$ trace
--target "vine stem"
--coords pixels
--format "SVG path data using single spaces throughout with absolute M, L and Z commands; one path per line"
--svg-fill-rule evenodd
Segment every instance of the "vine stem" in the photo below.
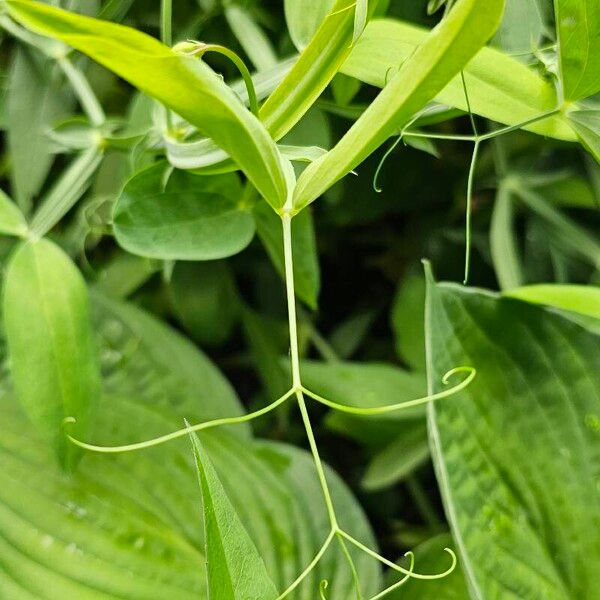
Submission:
M 339 529 L 331 494 L 326 478 L 324 467 L 319 453 L 304 397 L 300 371 L 295 292 L 293 265 L 292 234 L 291 229 L 292 217 L 288 206 L 286 206 L 281 217 L 282 221 L 284 249 L 285 276 L 290 344 L 290 354 L 292 373 L 292 389 L 295 394 L 314 461 L 332 529 L 336 531 Z

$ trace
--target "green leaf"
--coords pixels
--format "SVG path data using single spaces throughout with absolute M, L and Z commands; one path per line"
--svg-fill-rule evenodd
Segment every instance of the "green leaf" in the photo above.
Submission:
M 504 6 L 504 0 L 490 0 L 484 4 L 473 0 L 459 0 L 451 12 L 404 63 L 399 71 L 349 131 L 327 155 L 309 165 L 299 178 L 294 194 L 294 207 L 299 210 L 314 200 L 359 164 L 389 137 L 404 125 L 454 77 L 493 34 L 499 24 Z
M 600 164 L 600 110 L 580 110 L 567 113 L 567 117 L 572 127 L 577 134 L 581 142 Z
M 500 287 L 503 290 L 519 287 L 523 283 L 524 279 L 522 271 L 521 262 L 514 222 L 514 200 L 510 190 L 505 186 L 501 185 L 497 193 L 494 206 L 490 231 L 490 245 L 493 264 Z
M 564 96 L 567 101 L 574 101 L 591 96 L 600 90 L 600 4 L 595 0 L 555 0 L 555 7 L 560 59 L 560 70 Z
M 7 97 L 6 102 L 8 145 L 12 161 L 11 173 L 12 181 L 12 194 L 19 206 L 27 213 L 31 207 L 34 197 L 39 193 L 54 159 L 51 140 L 46 136 L 46 131 L 65 114 L 71 103 L 64 94 L 60 81 L 48 60 L 33 54 L 28 48 L 17 48 L 8 74 Z
M 240 307 L 234 279 L 226 261 L 211 261 L 202 263 L 178 262 L 173 270 L 169 287 L 176 314 L 183 326 L 201 346 L 219 347 L 228 340 L 239 318 Z
M 5 193 L 0 190 L 0 233 L 20 237 L 25 237 L 28 231 L 28 227 L 25 219 L 22 213 L 19 209 Z
M 171 171 L 162 163 L 158 163 L 138 173 L 127 182 L 116 204 L 114 214 L 114 229 L 117 240 L 122 247 L 135 254 L 152 258 L 183 260 L 213 260 L 228 257 L 241 251 L 251 242 L 255 231 L 253 218 L 249 211 L 242 206 L 242 189 L 236 174 L 200 176 L 181 171 Z
M 0 448 L 0 592 L 15 600 L 53 600 L 57 598 L 145 600 L 188 600 L 206 598 L 204 536 L 199 512 L 200 496 L 189 442 L 184 439 L 142 452 L 109 457 L 87 452 L 75 474 L 67 476 L 54 465 L 50 453 L 28 426 L 9 390 L 10 384 L 2 377 Z M 93 305 L 102 351 L 106 395 L 100 406 L 94 440 L 101 444 L 120 444 L 146 439 L 180 428 L 185 415 L 194 422 L 240 414 L 241 406 L 231 387 L 213 364 L 188 341 L 149 315 L 130 305 L 110 301 L 95 293 Z M 311 456 L 289 445 L 249 440 L 247 424 L 208 433 L 202 440 L 235 510 L 254 541 L 277 588 L 284 589 L 312 559 L 330 530 Z M 321 578 L 335 578 L 332 600 L 346 600 L 353 592 L 352 576 L 341 553 L 331 551 L 298 589 L 297 598 L 313 598 Z M 327 476 L 342 525 L 356 537 L 372 545 L 374 537 L 358 504 L 338 477 L 328 469 Z M 381 584 L 378 566 L 365 555 L 355 556 L 366 594 L 374 594 Z
M 225 7 L 225 16 L 230 27 L 246 53 L 256 68 L 260 71 L 270 69 L 276 66 L 278 62 L 277 56 L 268 38 L 246 9 L 238 5 L 232 4 Z
M 281 160 L 275 144 L 263 126 L 239 101 L 218 75 L 200 60 L 191 56 L 175 52 L 155 39 L 139 31 L 112 23 L 77 15 L 28 0 L 5 0 L 10 16 L 38 33 L 59 39 L 87 55 L 171 109 L 195 126 L 204 135 L 211 138 L 232 157 L 268 202 L 275 208 L 281 208 L 287 197 L 286 184 L 282 173 Z
M 81 198 L 87 190 L 91 182 L 92 177 L 98 168 L 103 158 L 102 150 L 98 147 L 91 147 L 78 155 L 63 172 L 42 200 L 31 221 L 31 229 L 38 237 L 42 237 L 48 233 L 68 212 Z
M 274 139 L 279 140 L 294 126 L 315 102 L 331 81 L 351 51 L 354 26 L 354 0 L 337 0 L 333 6 L 330 14 L 322 23 L 296 63 L 261 108 L 260 116 Z M 369 5 L 369 15 L 374 10 L 377 2 L 373 0 Z
M 546 305 L 600 319 L 600 287 L 590 285 L 586 286 L 581 285 L 539 284 L 522 287 L 505 292 L 503 296 L 519 299 L 530 303 Z
M 411 578 L 396 591 L 392 592 L 387 598 L 391 600 L 467 600 L 470 596 L 465 582 L 463 570 L 459 562 L 454 571 L 444 578 L 426 582 Z M 438 573 L 447 570 L 450 558 L 445 548 L 455 549 L 455 544 L 450 534 L 444 533 L 432 538 L 421 544 L 414 550 L 415 558 L 415 570 L 424 573 Z M 390 585 L 399 579 L 397 575 L 390 572 L 387 583 Z M 406 558 L 398 563 L 406 568 L 409 563 Z
M 354 24 L 353 37 L 352 41 L 354 45 L 355 44 L 363 32 L 366 26 L 368 17 L 368 4 L 369 0 L 356 0 L 355 11 Z
M 535 72 L 517 60 L 495 49 L 483 47 L 464 68 L 470 103 L 473 112 L 491 120 L 509 125 L 515 125 L 554 109 L 558 103 L 554 87 Z M 391 19 L 375 19 L 370 21 L 363 35 L 342 67 L 341 72 L 378 87 L 384 87 L 394 73 L 409 59 L 428 36 L 428 31 L 414 25 Z M 557 115 L 523 128 L 546 136 L 575 142 L 575 135 L 564 117 Z M 467 105 L 461 78 L 458 74 L 442 89 L 435 92 L 435 99 L 440 103 L 467 111 Z
M 292 236 L 293 266 L 296 296 L 314 310 L 318 304 L 318 297 L 320 289 L 320 275 L 313 219 L 310 211 L 305 211 L 292 219 Z M 281 221 L 279 217 L 263 203 L 255 205 L 253 213 L 256 224 L 257 232 L 275 268 L 283 279 L 284 276 L 283 235 Z
M 4 319 L 11 360 L 11 369 L 17 394 L 31 421 L 52 446 L 62 465 L 71 469 L 79 452 L 65 440 L 62 425 L 65 417 L 73 417 L 78 421 L 73 429 L 78 436 L 88 437 L 91 433 L 100 392 L 98 364 L 90 323 L 87 290 L 83 279 L 68 257 L 54 244 L 45 240 L 20 245 L 11 259 L 7 270 L 4 295 Z
M 559 600 L 567 598 L 595 598 L 597 587 L 597 565 L 600 558 L 600 498 L 597 485 L 600 472 L 600 437 L 593 424 L 600 413 L 600 337 L 552 310 L 484 292 L 451 285 L 436 285 L 429 281 L 428 292 L 427 325 L 430 391 L 440 390 L 440 379 L 451 366 L 467 364 L 477 369 L 477 378 L 459 396 L 429 406 L 430 437 L 445 506 L 473 597 L 484 598 Z
M 203 502 L 204 525 L 206 541 L 207 579 L 208 597 L 222 600 L 269 600 L 277 598 L 278 594 L 274 584 L 267 573 L 265 565 L 252 540 L 240 520 L 228 497 L 210 460 L 196 435 L 191 435 Z
M 536 0 L 507 0 L 506 7 L 501 25 L 491 43 L 508 53 L 519 54 L 534 50 L 538 48 L 545 32 L 545 25 L 540 8 Z M 529 58 L 525 53 L 524 58 Z
M 286 22 L 290 36 L 295 46 L 299 51 L 303 51 L 307 46 L 325 19 L 332 9 L 336 0 L 284 0 L 284 6 Z
M 410 367 L 421 372 L 425 372 L 425 343 L 424 320 L 425 282 L 422 274 L 412 273 L 407 274 L 400 282 L 394 300 L 390 319 L 396 342 L 396 352 Z
M 427 461 L 430 456 L 427 435 L 426 422 L 422 420 L 414 424 L 402 434 L 376 454 L 370 462 L 362 480 L 362 485 L 366 490 L 373 491 L 384 489 L 399 482 Z

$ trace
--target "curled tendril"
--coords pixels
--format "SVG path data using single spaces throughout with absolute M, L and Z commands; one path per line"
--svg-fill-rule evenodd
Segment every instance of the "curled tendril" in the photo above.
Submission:
M 218 53 L 226 57 L 233 62 L 239 71 L 245 83 L 248 94 L 250 110 L 257 117 L 259 112 L 257 95 L 250 71 L 239 55 L 232 50 L 224 46 L 217 44 L 209 44 L 201 42 L 192 41 L 188 41 L 175 46 L 174 50 L 179 51 L 191 56 L 196 56 L 202 58 L 205 53 L 210 52 Z
M 476 376 L 477 372 L 475 368 L 467 366 L 463 366 L 452 369 L 443 376 L 442 381 L 444 385 L 448 385 L 450 378 L 459 373 L 468 373 L 467 377 L 458 384 L 449 389 L 409 401 L 383 406 L 367 408 L 354 407 L 340 404 L 327 399 L 305 388 L 302 389 L 307 395 L 318 402 L 338 411 L 358 415 L 378 415 L 401 410 L 449 397 L 465 389 L 473 380 Z
M 329 585 L 329 584 L 328 580 L 324 579 L 320 581 L 319 588 L 319 592 L 320 600 L 327 600 L 325 593 Z
M 410 551 L 405 553 L 405 557 L 409 557 L 410 559 L 409 573 L 405 574 L 399 581 L 391 585 L 374 596 L 368 600 L 379 600 L 404 585 L 411 577 L 411 575 L 414 571 L 415 560 L 415 556 L 413 552 Z

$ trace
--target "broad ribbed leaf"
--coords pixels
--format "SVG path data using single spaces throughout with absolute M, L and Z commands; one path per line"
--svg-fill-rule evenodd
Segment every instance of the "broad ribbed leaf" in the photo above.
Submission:
M 41 241 L 22 244 L 11 258 L 6 275 L 4 295 L 4 320 L 11 361 L 11 369 L 17 395 L 31 421 L 50 444 L 64 467 L 71 469 L 78 454 L 75 447 L 66 442 L 61 423 L 67 416 L 78 419 L 74 429 L 77 435 L 86 437 L 91 434 L 94 416 L 100 393 L 99 371 L 89 314 L 88 294 L 84 280 L 67 255 L 50 241 Z
M 0 596 L 17 600 L 50 600 L 75 598 L 85 600 L 181 600 L 206 599 L 204 542 L 197 477 L 187 438 L 138 453 L 109 456 L 86 453 L 75 475 L 66 477 L 54 464 L 46 446 L 31 432 L 15 401 L 4 376 L 2 383 L 0 448 Z M 239 414 L 241 406 L 230 386 L 216 368 L 189 342 L 139 309 L 93 295 L 94 319 L 102 346 L 104 381 L 108 395 L 102 400 L 93 441 L 103 444 L 120 444 L 152 437 L 182 427 L 184 415 L 193 422 Z M 239 517 L 263 558 L 268 572 L 278 589 L 284 589 L 309 563 L 327 535 L 329 526 L 311 456 L 288 445 L 248 440 L 246 424 L 204 434 L 203 443 Z M 342 554 L 331 552 L 290 599 L 313 600 L 321 578 L 333 578 L 332 600 L 345 600 L 353 594 L 352 578 Z M 370 545 L 374 542 L 361 509 L 338 478 L 329 470 L 327 475 L 342 525 Z M 379 568 L 366 556 L 355 556 L 366 594 L 373 594 L 380 586 Z
M 459 0 L 451 12 L 404 63 L 399 71 L 338 144 L 325 156 L 309 165 L 298 180 L 294 195 L 294 206 L 299 210 L 314 200 L 359 164 L 390 136 L 409 121 L 411 117 L 436 96 L 486 42 L 494 33 L 500 21 L 504 6 L 504 0 L 489 0 L 484 3 L 477 0 Z
M 116 238 L 121 246 L 132 253 L 152 258 L 184 260 L 213 260 L 227 257 L 242 251 L 252 240 L 255 230 L 254 221 L 249 210 L 242 206 L 242 194 L 240 182 L 236 174 L 201 176 L 181 171 L 172 171 L 163 163 L 158 163 L 134 175 L 125 186 L 115 206 L 113 221 Z
M 575 101 L 592 95 L 600 91 L 600 4 L 595 0 L 555 0 L 555 6 L 562 80 L 564 96 L 566 100 Z
M 217 600 L 274 600 L 279 595 L 266 570 L 265 564 L 235 511 L 204 448 L 195 434 L 191 435 L 203 502 L 204 529 L 206 540 L 207 585 L 209 598 Z
M 446 509 L 461 556 L 473 598 L 563 600 L 567 598 L 591 600 L 597 597 L 598 565 L 600 561 L 600 496 L 597 491 L 600 474 L 600 437 L 594 425 L 600 414 L 600 337 L 557 312 L 512 299 L 453 285 L 439 285 L 429 282 L 427 318 L 430 390 L 440 390 L 439 379 L 447 369 L 458 364 L 470 364 L 478 370 L 475 381 L 455 398 L 430 405 L 430 431 L 438 478 Z
M 472 111 L 491 120 L 510 125 L 520 123 L 556 108 L 558 102 L 554 87 L 535 72 L 517 60 L 495 49 L 483 47 L 464 68 L 465 79 Z M 391 19 L 375 19 L 368 24 L 364 33 L 341 69 L 346 74 L 378 87 L 383 87 L 400 66 L 409 58 L 427 37 L 428 31 L 414 25 Z M 576 140 L 573 132 L 563 117 L 557 115 L 524 128 L 546 136 L 572 141 Z M 467 111 L 467 105 L 461 77 L 456 74 L 445 87 L 437 92 L 435 98 L 438 102 Z
M 7 0 L 6 5 L 12 17 L 38 33 L 59 39 L 87 55 L 179 114 L 196 127 L 203 134 L 211 138 L 231 156 L 269 203 L 279 209 L 287 198 L 286 186 L 276 145 L 260 122 L 245 108 L 217 74 L 197 58 L 175 52 L 155 39 L 139 31 L 113 23 L 77 15 L 28 0 Z

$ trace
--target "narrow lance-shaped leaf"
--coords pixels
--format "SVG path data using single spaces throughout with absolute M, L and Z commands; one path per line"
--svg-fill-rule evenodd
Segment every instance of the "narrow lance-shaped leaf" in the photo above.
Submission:
M 191 435 L 202 494 L 206 545 L 208 595 L 215 600 L 271 600 L 277 598 L 278 593 L 266 570 L 263 560 L 239 518 L 226 493 L 212 464 L 196 434 Z
M 63 419 L 73 417 L 78 421 L 72 429 L 79 438 L 89 439 L 96 405 L 100 396 L 99 371 L 90 323 L 87 290 L 83 279 L 68 257 L 54 244 L 46 240 L 22 244 L 11 258 L 6 275 L 4 298 L 4 319 L 11 362 L 11 369 L 17 395 L 32 422 L 46 439 L 51 443 L 63 466 L 71 469 L 77 456 L 76 448 L 68 442 L 63 430 Z
M 284 7 L 286 22 L 290 36 L 294 44 L 299 51 L 303 51 L 309 43 L 334 4 L 336 0 L 284 0 Z
M 556 109 L 558 101 L 554 86 L 516 58 L 490 47 L 483 47 L 463 69 L 468 89 L 472 112 L 488 119 L 509 125 L 522 123 Z M 390 78 L 427 38 L 429 31 L 413 24 L 389 18 L 378 18 L 369 22 L 365 31 L 341 68 L 342 73 L 378 87 L 385 87 Z M 523 127 L 541 135 L 575 142 L 576 136 L 563 115 L 557 114 Z M 468 111 L 461 74 L 456 74 L 435 96 L 435 100 L 445 105 Z
M 596 161 L 600 163 L 600 110 L 577 110 L 569 113 L 567 118 L 575 131 L 584 147 L 592 154 Z
M 333 78 L 351 51 L 354 26 L 354 0 L 337 0 L 294 66 L 261 108 L 259 115 L 274 138 L 278 140 L 291 129 L 314 103 Z M 369 4 L 368 15 L 372 14 L 377 4 L 377 0 L 372 0 Z
M 600 91 L 600 3 L 596 0 L 555 0 L 557 30 L 559 42 L 560 68 L 564 96 L 566 100 L 575 101 L 592 95 Z
M 59 39 L 87 55 L 171 109 L 198 128 L 201 133 L 211 138 L 231 156 L 269 203 L 277 209 L 283 205 L 287 196 L 285 180 L 281 172 L 280 157 L 275 144 L 262 124 L 245 108 L 217 74 L 199 59 L 174 51 L 148 35 L 127 27 L 96 19 L 81 16 L 28 0 L 7 0 L 6 5 L 12 17 L 36 32 Z
M 24 217 L 22 213 L 19 209 L 5 193 L 0 190 L 0 234 L 10 235 L 14 236 L 23 237 L 27 234 L 28 228 Z
M 299 178 L 294 195 L 294 206 L 298 211 L 311 202 L 359 164 L 390 136 L 400 128 L 444 87 L 494 33 L 500 21 L 505 0 L 490 0 L 484 3 L 476 0 L 460 0 L 451 12 L 430 34 L 423 43 L 403 65 L 400 70 L 332 151 L 309 166 Z

